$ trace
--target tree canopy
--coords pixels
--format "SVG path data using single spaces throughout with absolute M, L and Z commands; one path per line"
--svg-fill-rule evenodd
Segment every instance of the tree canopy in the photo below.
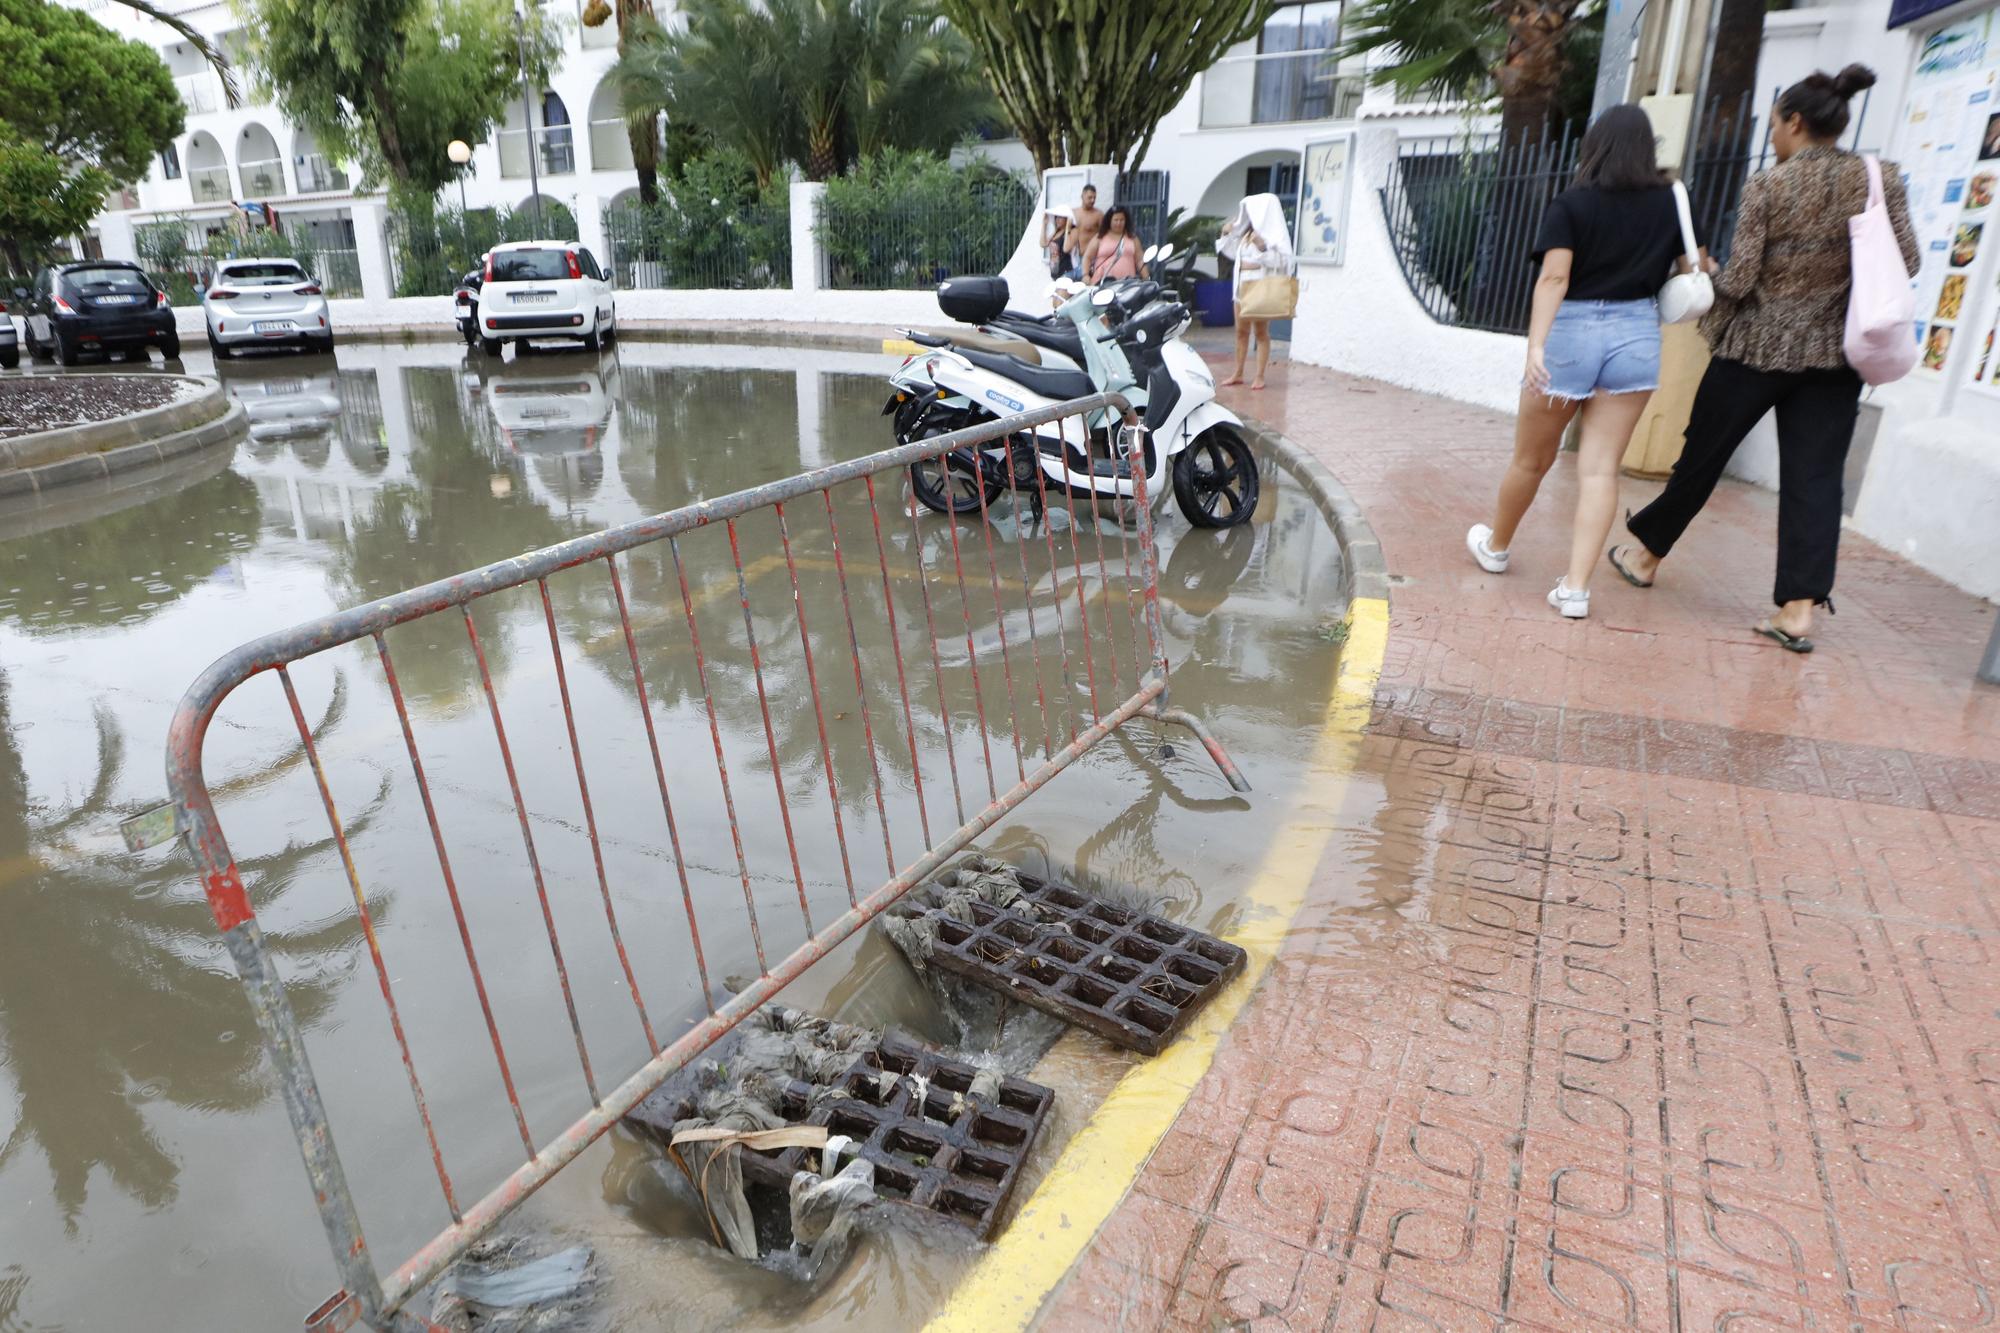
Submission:
M 382 181 L 406 204 L 429 200 L 458 174 L 446 151 L 453 138 L 478 143 L 504 118 L 510 99 L 519 94 L 520 72 L 513 15 L 507 6 L 481 0 L 246 0 L 251 53 L 259 81 L 279 94 L 289 120 L 308 130 L 329 154 L 359 163 L 367 180 Z M 538 5 L 527 6 L 528 63 L 531 81 L 543 79 L 558 50 L 559 36 Z
M 933 0 L 693 0 L 684 7 L 685 29 L 671 31 L 644 19 L 629 33 L 616 76 L 627 113 L 665 111 L 672 125 L 697 128 L 716 144 L 739 152 L 751 162 L 760 184 L 768 184 L 788 162 L 796 162 L 813 181 L 834 177 L 865 155 L 887 148 L 946 151 L 999 113 L 971 44 L 944 22 Z
M 42 0 L 0 0 L 0 124 L 12 130 L 15 139 L 73 166 L 99 168 L 113 183 L 128 184 L 145 176 L 155 156 L 184 129 L 184 108 L 168 70 L 158 53 L 142 42 L 122 38 L 81 11 Z
M 1143 3 L 1095 3 L 1090 0 L 943 0 L 946 15 L 971 41 L 1013 125 L 1041 169 L 1068 163 L 1106 162 L 1130 167 L 1142 160 L 1160 121 L 1184 97 L 1196 77 L 1238 42 L 1255 35 L 1276 6 L 1275 0 L 1147 0 Z
M 82 231 L 98 211 L 111 184 L 108 173 L 93 167 L 74 169 L 44 149 L 8 139 L 9 130 L 0 126 L 0 255 L 4 255 L 6 268 L 16 273 L 26 272 L 60 238 Z

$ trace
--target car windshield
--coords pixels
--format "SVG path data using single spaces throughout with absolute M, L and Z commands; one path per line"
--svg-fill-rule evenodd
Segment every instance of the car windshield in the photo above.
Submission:
M 273 262 L 230 266 L 217 275 L 217 285 L 228 284 L 243 286 L 281 285 L 302 283 L 309 279 L 297 264 Z
M 567 253 L 561 249 L 499 251 L 492 256 L 493 280 L 501 282 L 536 281 L 568 278 L 570 274 Z
M 87 297 L 98 297 L 115 294 L 140 295 L 148 293 L 150 289 L 143 275 L 133 269 L 106 267 L 71 270 L 64 274 L 62 280 L 63 286 L 70 294 Z

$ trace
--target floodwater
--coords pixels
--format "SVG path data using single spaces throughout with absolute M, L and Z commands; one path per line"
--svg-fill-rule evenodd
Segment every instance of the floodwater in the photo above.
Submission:
M 345 347 L 333 358 L 252 360 L 222 370 L 252 420 L 247 440 L 155 475 L 0 511 L 0 1312 L 0 1332 L 138 1326 L 290 1329 L 338 1285 L 281 1101 L 185 850 L 124 851 L 117 822 L 162 800 L 164 735 L 177 698 L 211 659 L 254 636 L 532 548 L 886 447 L 881 354 L 633 343 L 601 356 L 543 353 L 496 367 L 451 345 Z M 849 485 L 828 506 L 813 496 L 786 507 L 790 562 L 769 512 L 737 525 L 747 626 L 727 533 L 715 527 L 620 557 L 618 591 L 601 562 L 485 600 L 469 617 L 493 687 L 490 702 L 463 615 L 435 616 L 386 636 L 523 1116 L 540 1142 L 588 1108 L 588 1095 L 491 710 L 500 710 L 594 1081 L 606 1091 L 707 1011 L 702 987 L 721 997 L 805 940 L 801 903 L 820 927 L 921 852 L 1091 718 L 1134 690 L 1134 630 L 1115 524 L 1024 523 L 1003 500 L 987 526 L 908 516 L 898 478 L 882 478 L 875 503 Z M 1185 734 L 1140 723 L 1094 750 L 979 841 L 1090 886 L 1137 888 L 1178 919 L 1221 932 L 1289 807 L 1332 687 L 1339 552 L 1319 512 L 1276 459 L 1264 459 L 1264 498 L 1252 524 L 1227 534 L 1194 531 L 1170 504 L 1160 522 L 1161 604 L 1176 703 L 1205 718 L 1257 787 L 1238 799 Z M 228 699 L 210 730 L 205 767 L 221 821 L 290 990 L 377 1266 L 386 1273 L 449 1221 L 323 803 L 280 684 L 266 673 Z M 365 641 L 308 659 L 290 673 L 349 842 L 459 1204 L 469 1205 L 523 1156 L 380 655 Z M 602 1279 L 588 1325 L 615 1328 L 914 1327 L 974 1257 L 943 1229 L 890 1228 L 817 1292 L 721 1254 L 653 1151 L 614 1131 L 527 1205 L 509 1229 L 593 1245 Z M 899 954 L 866 931 L 808 971 L 785 1001 L 854 1022 L 947 1035 Z M 1072 1037 L 1035 1071 L 1060 1094 L 1035 1162 L 1038 1176 L 1130 1059 Z M 637 652 L 682 849 L 673 856 L 630 657 Z M 608 895 L 645 1010 L 641 1019 L 606 925 Z M 794 572 L 815 658 L 809 676 L 794 608 Z M 722 793 L 705 684 L 732 786 Z M 690 652 L 682 576 L 705 655 Z M 687 900 L 703 932 L 699 963 L 688 945 Z

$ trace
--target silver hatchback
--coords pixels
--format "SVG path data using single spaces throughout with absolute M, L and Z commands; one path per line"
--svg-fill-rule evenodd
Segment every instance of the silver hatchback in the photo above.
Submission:
M 292 346 L 320 352 L 331 352 L 335 343 L 327 301 L 319 284 L 294 259 L 234 259 L 220 263 L 202 296 L 209 346 L 219 359 L 227 359 L 248 345 Z

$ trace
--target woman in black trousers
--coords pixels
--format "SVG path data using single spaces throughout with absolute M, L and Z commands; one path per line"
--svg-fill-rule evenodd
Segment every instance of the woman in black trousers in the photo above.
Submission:
M 1780 95 L 1769 133 L 1778 163 L 1745 186 L 1729 263 L 1717 279 L 1717 304 L 1701 324 L 1714 355 L 1695 396 L 1682 453 L 1661 496 L 1626 521 L 1640 547 L 1612 547 L 1609 560 L 1628 581 L 1643 588 L 1707 501 L 1735 449 L 1766 412 L 1775 411 L 1781 453 L 1777 570 L 1773 596 L 1779 610 L 1757 630 L 1794 652 L 1810 652 L 1813 609 L 1829 600 L 1834 581 L 1842 508 L 1843 473 L 1863 386 L 1842 352 L 1850 279 L 1848 219 L 1865 208 L 1870 184 L 1863 159 L 1836 146 L 1849 121 L 1848 100 L 1876 80 L 1871 70 L 1852 64 L 1835 76 L 1815 72 Z M 1892 163 L 1882 163 L 1883 191 L 1905 265 L 1913 276 L 1920 260 L 1900 173 Z

